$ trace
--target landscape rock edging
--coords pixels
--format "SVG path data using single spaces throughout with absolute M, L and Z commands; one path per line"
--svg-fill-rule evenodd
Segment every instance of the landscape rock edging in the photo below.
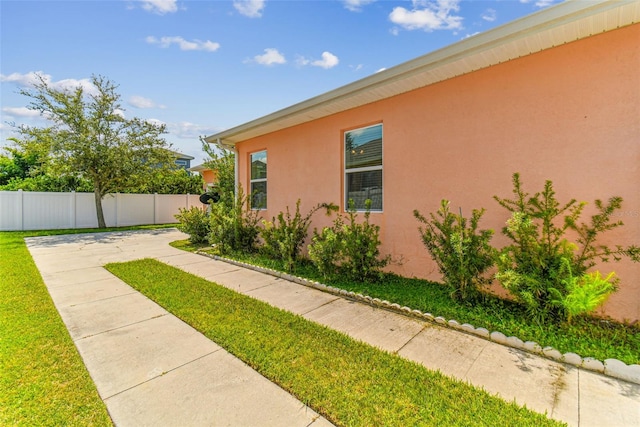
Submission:
M 531 341 L 524 342 L 517 337 L 506 335 L 498 331 L 492 331 L 466 323 L 462 324 L 452 318 L 448 320 L 441 316 L 437 316 L 384 300 L 341 289 L 279 271 L 210 254 L 197 250 L 197 254 L 280 278 L 341 297 L 350 299 L 407 316 L 413 317 L 476 336 L 513 348 L 528 352 L 559 362 L 633 383 L 640 384 L 640 365 L 636 364 L 629 365 L 617 359 L 608 359 L 601 361 L 591 357 L 582 357 L 576 353 L 568 352 L 563 354 L 552 347 L 541 347 L 538 343 Z

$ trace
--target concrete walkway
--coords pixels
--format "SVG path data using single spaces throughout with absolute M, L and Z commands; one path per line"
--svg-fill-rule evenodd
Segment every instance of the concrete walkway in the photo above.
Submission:
M 103 269 L 105 263 L 147 258 L 153 258 L 342 332 L 373 345 L 480 387 L 574 426 L 640 426 L 640 386 L 559 363 L 470 335 L 342 298 L 257 272 L 172 248 L 167 243 L 186 237 L 172 228 L 149 231 L 121 232 L 28 238 L 27 244 L 54 301 L 116 425 L 121 426 L 229 425 L 238 426 L 329 426 L 329 422 L 199 333 Z

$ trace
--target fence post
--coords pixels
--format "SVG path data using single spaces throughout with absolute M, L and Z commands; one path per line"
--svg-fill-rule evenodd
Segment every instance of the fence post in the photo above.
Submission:
M 76 206 L 77 202 L 76 197 L 76 192 L 72 190 L 71 195 L 71 201 L 70 199 L 71 208 L 70 206 L 71 212 L 72 224 L 72 228 L 75 229 L 77 228 L 76 213 Z
M 153 224 L 157 224 L 158 212 L 157 214 L 158 207 L 158 203 L 157 198 L 158 194 L 156 193 L 154 193 L 153 204 Z
M 24 231 L 24 194 L 22 189 L 18 190 L 19 201 L 18 199 L 19 213 L 19 230 Z
M 120 193 L 116 193 L 115 204 L 115 227 L 118 227 L 118 225 L 120 213 L 119 205 Z

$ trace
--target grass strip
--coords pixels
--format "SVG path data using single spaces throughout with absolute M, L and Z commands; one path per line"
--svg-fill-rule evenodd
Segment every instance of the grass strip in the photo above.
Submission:
M 35 233 L 3 232 L 0 236 L 0 345 L 0 425 L 51 426 L 65 425 L 72 426 L 110 426 L 112 422 L 102 401 L 50 297 L 40 274 L 24 242 L 24 238 Z
M 111 426 L 112 422 L 102 401 L 51 299 L 40 274 L 25 244 L 24 237 L 157 228 L 165 228 L 156 226 L 139 227 L 11 232 L 0 232 L 0 426 Z
M 493 331 L 499 331 L 508 336 L 515 336 L 525 341 L 535 341 L 543 347 L 552 346 L 562 353 L 573 352 L 584 357 L 592 357 L 602 361 L 611 358 L 615 358 L 629 364 L 640 364 L 640 324 L 626 325 L 617 322 L 589 317 L 577 317 L 572 324 L 560 323 L 537 324 L 532 322 L 520 305 L 509 301 L 488 295 L 482 303 L 469 304 L 455 302 L 449 297 L 447 288 L 438 283 L 414 278 L 406 278 L 389 273 L 379 282 L 365 282 L 349 281 L 343 276 L 328 278 L 323 278 L 309 261 L 298 263 L 294 274 L 312 280 L 321 282 L 335 287 L 385 300 L 448 319 L 454 319 L 461 323 L 467 323 Z M 240 261 L 284 272 L 282 264 L 262 255 L 238 253 L 224 256 Z M 205 245 L 193 245 L 186 241 L 172 242 L 172 246 L 188 251 L 207 250 Z
M 336 424 L 347 426 L 383 425 L 388 426 L 483 426 L 541 426 L 562 424 L 513 403 L 508 403 L 484 391 L 425 368 L 420 365 L 354 340 L 343 334 L 175 268 L 151 259 L 123 263 L 107 264 L 106 269 L 195 328 Z

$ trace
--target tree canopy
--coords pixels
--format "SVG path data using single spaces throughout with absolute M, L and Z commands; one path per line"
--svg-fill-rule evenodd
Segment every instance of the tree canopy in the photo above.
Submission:
M 36 127 L 22 126 L 18 128 L 19 136 L 12 140 L 21 151 L 44 154 L 41 168 L 52 177 L 71 176 L 87 180 L 92 186 L 95 197 L 98 226 L 102 228 L 106 227 L 102 206 L 102 200 L 106 194 L 142 187 L 162 170 L 175 169 L 175 154 L 169 150 L 170 146 L 162 136 L 166 132 L 165 127 L 136 118 L 130 119 L 125 118 L 116 85 L 103 76 L 92 76 L 90 90 L 80 86 L 72 90 L 60 89 L 51 86 L 40 74 L 37 83 L 31 88 L 19 90 L 21 94 L 31 99 L 27 108 L 37 111 L 52 124 L 47 127 Z

